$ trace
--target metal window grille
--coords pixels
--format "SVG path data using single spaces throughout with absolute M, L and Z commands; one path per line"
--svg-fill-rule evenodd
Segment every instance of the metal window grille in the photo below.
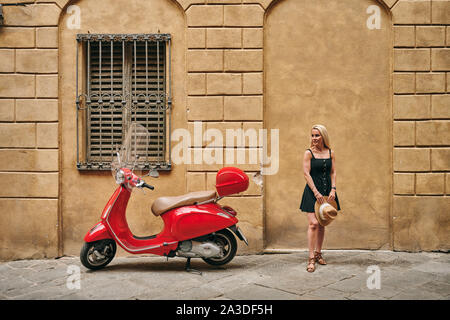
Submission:
M 141 147 L 139 160 L 135 168 L 143 170 L 153 168 L 170 171 L 170 135 L 171 85 L 170 44 L 171 38 L 169 34 L 141 34 L 133 35 L 114 34 L 78 34 L 77 39 L 77 77 L 76 81 L 77 129 L 77 169 L 82 170 L 109 170 L 111 162 L 131 123 L 136 122 L 144 126 L 150 134 L 150 141 Z M 81 59 L 82 69 L 78 68 Z

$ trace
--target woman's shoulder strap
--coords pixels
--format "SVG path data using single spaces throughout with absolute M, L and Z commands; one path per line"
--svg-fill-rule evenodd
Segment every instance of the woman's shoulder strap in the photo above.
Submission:
M 313 159 L 315 159 L 314 155 L 311 149 L 307 149 L 311 154 Z

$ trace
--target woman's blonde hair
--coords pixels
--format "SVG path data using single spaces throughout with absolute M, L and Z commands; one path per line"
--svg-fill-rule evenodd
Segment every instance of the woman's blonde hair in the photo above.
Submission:
M 323 139 L 324 146 L 329 149 L 331 149 L 330 142 L 330 141 L 326 127 L 322 125 L 318 124 L 312 127 L 311 131 L 314 129 L 318 130 L 320 133 Z M 312 145 L 312 140 L 311 142 L 311 147 Z

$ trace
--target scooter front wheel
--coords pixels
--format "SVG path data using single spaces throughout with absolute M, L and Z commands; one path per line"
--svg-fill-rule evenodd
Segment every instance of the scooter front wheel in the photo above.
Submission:
M 80 259 L 83 265 L 87 268 L 92 270 L 96 270 L 100 269 L 104 267 L 110 263 L 114 257 L 116 252 L 116 244 L 114 240 L 110 239 L 106 239 L 93 242 L 85 242 L 81 250 L 80 255 Z
M 236 254 L 237 250 L 237 243 L 235 238 L 233 234 L 227 229 L 223 229 L 215 233 L 213 241 L 222 249 L 223 253 L 223 257 L 213 258 L 202 258 L 206 263 L 217 266 L 219 265 L 223 265 L 229 262 L 233 259 Z

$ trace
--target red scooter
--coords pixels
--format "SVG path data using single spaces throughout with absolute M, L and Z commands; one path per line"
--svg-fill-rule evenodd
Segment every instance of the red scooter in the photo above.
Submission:
M 80 253 L 80 260 L 85 267 L 94 270 L 101 269 L 110 263 L 115 256 L 117 244 L 129 253 L 136 254 L 152 254 L 169 257 L 179 256 L 187 258 L 186 271 L 195 271 L 190 268 L 190 258 L 201 258 L 210 265 L 224 265 L 233 259 L 237 250 L 237 243 L 233 233 L 248 245 L 247 240 L 237 225 L 236 211 L 227 206 L 222 206 L 217 203 L 222 197 L 244 191 L 248 188 L 249 181 L 247 175 L 238 168 L 230 167 L 221 168 L 216 177 L 216 191 L 210 191 L 192 192 L 181 196 L 163 197 L 157 198 L 153 203 L 151 209 L 153 214 L 162 218 L 164 223 L 164 229 L 158 234 L 145 237 L 138 237 L 132 234 L 128 226 L 126 218 L 126 209 L 133 188 L 146 188 L 153 190 L 153 186 L 149 185 L 122 162 L 125 157 L 128 161 L 132 158 L 138 159 L 138 151 L 143 149 L 132 145 L 139 145 L 136 138 L 131 138 L 127 134 L 120 153 L 117 153 L 117 162 L 111 164 L 116 181 L 119 185 L 102 212 L 101 219 L 84 237 L 85 242 Z M 154 177 L 158 176 L 157 171 L 152 171 L 148 174 Z M 147 131 L 140 126 L 139 132 Z M 133 134 L 133 127 L 128 132 Z

